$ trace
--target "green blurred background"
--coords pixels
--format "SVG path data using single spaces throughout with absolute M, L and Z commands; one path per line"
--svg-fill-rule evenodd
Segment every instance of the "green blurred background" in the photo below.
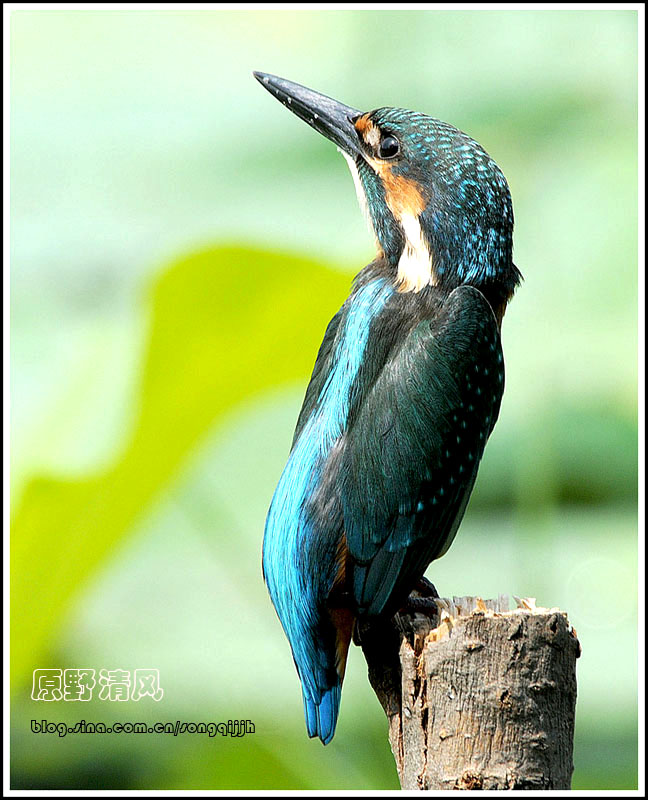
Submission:
M 367 110 L 382 105 L 407 106 L 449 121 L 475 137 L 495 158 L 510 182 L 516 216 L 515 261 L 526 277 L 503 323 L 508 389 L 462 529 L 449 554 L 427 571 L 444 595 L 515 593 L 567 610 L 582 642 L 573 788 L 634 788 L 637 780 L 637 13 L 632 11 L 267 11 L 14 11 L 11 16 L 11 245 L 12 687 L 12 785 L 16 788 L 388 789 L 398 787 L 382 711 L 368 684 L 362 654 L 353 647 L 337 735 L 328 748 L 306 738 L 299 687 L 289 650 L 261 580 L 260 551 L 265 512 L 286 457 L 303 393 L 325 325 L 345 297 L 353 274 L 371 258 L 372 248 L 346 166 L 332 145 L 288 113 L 252 79 L 253 68 L 280 74 Z M 160 702 L 38 703 L 30 700 L 31 672 L 35 667 L 159 668 L 165 695 Z M 253 720 L 257 734 L 240 739 L 153 735 L 37 736 L 28 731 L 31 718 L 76 721 Z

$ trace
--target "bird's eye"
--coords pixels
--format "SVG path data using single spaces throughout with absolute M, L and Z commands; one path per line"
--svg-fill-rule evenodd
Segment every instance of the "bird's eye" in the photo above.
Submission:
M 386 136 L 381 140 L 379 148 L 379 154 L 381 158 L 392 158 L 398 154 L 399 150 L 399 142 L 394 136 Z

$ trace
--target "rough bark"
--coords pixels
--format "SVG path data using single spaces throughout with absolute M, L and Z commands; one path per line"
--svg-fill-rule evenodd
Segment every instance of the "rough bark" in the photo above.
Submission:
M 389 736 L 402 789 L 569 789 L 571 784 L 576 687 L 575 662 L 581 647 L 565 613 L 557 609 L 536 608 L 533 600 L 518 600 L 519 608 L 508 612 L 508 598 L 501 596 L 497 602 L 465 597 L 439 601 L 440 615 L 430 617 L 417 613 L 396 615 L 394 619 L 362 627 L 357 634 L 368 664 L 370 680 L 389 720 Z

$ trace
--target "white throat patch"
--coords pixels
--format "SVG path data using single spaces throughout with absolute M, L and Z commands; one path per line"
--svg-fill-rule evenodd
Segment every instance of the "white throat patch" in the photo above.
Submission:
M 432 257 L 422 232 L 418 217 L 412 214 L 405 213 L 399 218 L 406 238 L 406 242 L 398 264 L 398 292 L 419 292 L 427 285 L 436 283 L 435 277 L 432 266 Z
M 380 246 L 369 210 L 365 192 L 359 174 L 357 166 L 353 158 L 338 147 L 338 150 L 346 160 L 352 175 L 357 197 L 361 210 L 369 228 L 370 232 L 373 236 L 378 249 Z

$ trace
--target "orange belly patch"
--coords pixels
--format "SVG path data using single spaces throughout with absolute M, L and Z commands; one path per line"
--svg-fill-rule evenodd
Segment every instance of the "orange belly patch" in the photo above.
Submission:
M 329 599 L 330 603 L 329 614 L 336 632 L 336 670 L 341 679 L 344 677 L 349 647 L 355 621 L 355 616 L 343 599 L 346 595 L 348 550 L 345 535 L 341 536 L 336 555 L 336 573 Z

